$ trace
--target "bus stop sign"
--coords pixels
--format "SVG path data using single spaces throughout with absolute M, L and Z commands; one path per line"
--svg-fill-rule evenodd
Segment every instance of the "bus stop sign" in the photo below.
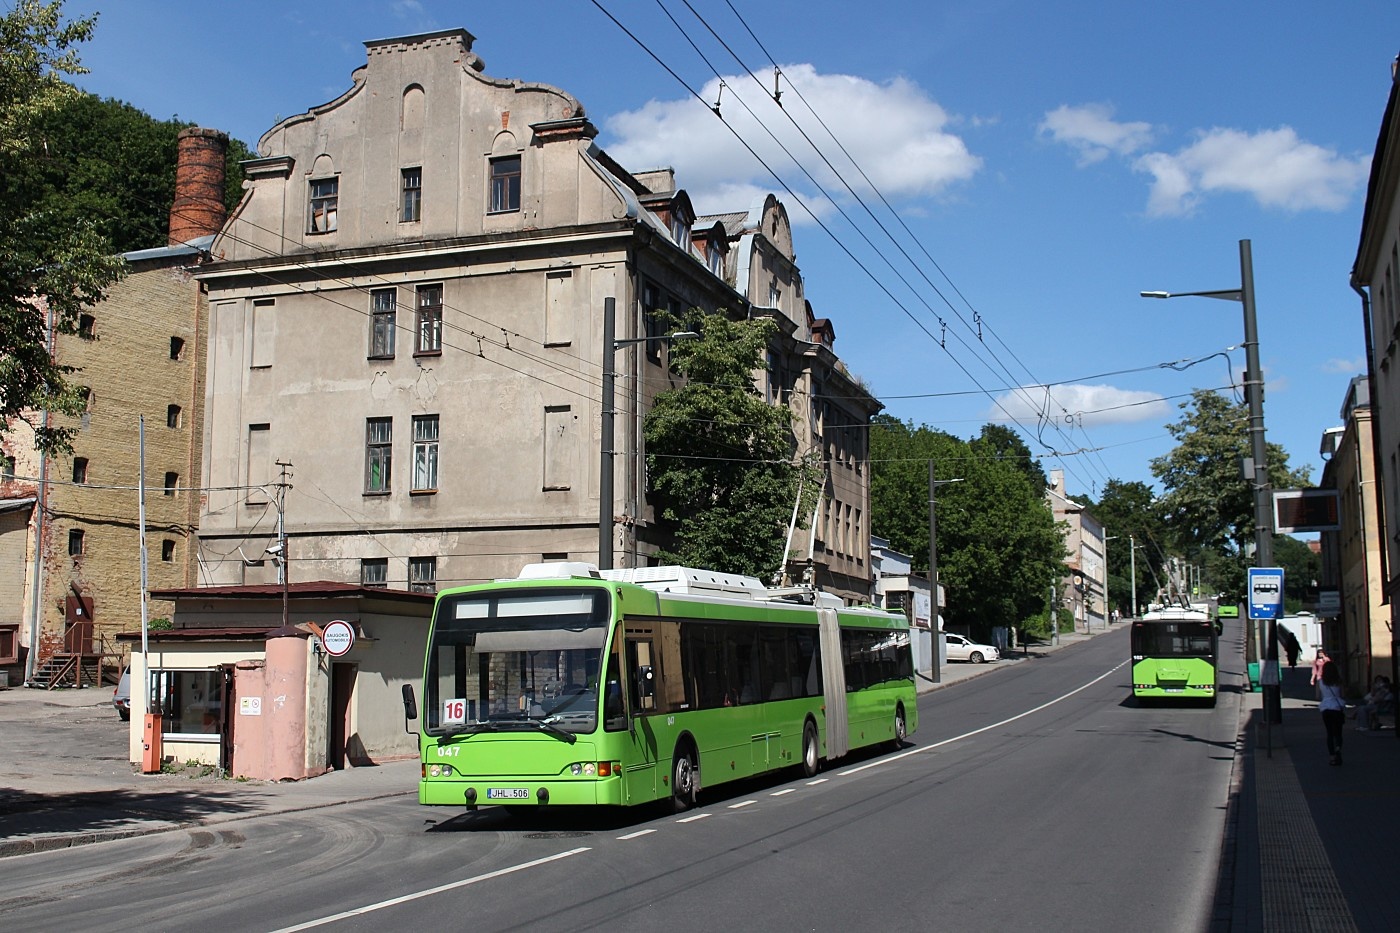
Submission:
M 1284 572 L 1282 568 L 1247 568 L 1247 577 L 1249 596 L 1249 619 L 1278 619 L 1282 614 L 1284 582 Z

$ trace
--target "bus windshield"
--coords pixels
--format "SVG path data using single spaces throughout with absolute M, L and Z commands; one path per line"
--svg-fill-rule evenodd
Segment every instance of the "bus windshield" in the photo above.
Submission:
M 1192 657 L 1209 658 L 1213 656 L 1213 642 L 1211 624 L 1207 622 L 1139 622 L 1134 625 L 1132 630 L 1133 654 L 1139 657 Z
M 599 665 L 608 630 L 609 598 L 604 590 L 502 590 L 480 595 L 446 596 L 440 599 L 429 646 L 424 717 L 425 733 L 438 736 L 505 731 L 540 731 L 572 742 L 574 735 L 594 732 L 597 726 Z

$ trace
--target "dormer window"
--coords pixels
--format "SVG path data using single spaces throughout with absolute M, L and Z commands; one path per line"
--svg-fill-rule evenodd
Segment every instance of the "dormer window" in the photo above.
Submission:
M 719 277 L 723 277 L 723 255 L 717 243 L 711 240 L 707 242 L 705 251 L 706 257 L 706 264 L 710 271 Z
M 679 211 L 673 211 L 670 218 L 670 232 L 676 244 L 689 253 L 691 243 L 691 229 L 689 224 Z

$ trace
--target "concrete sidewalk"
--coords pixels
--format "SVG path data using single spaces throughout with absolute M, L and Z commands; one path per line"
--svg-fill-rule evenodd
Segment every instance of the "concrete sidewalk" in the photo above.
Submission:
M 44 691 L 14 687 L 0 693 L 0 858 L 194 826 L 208 826 L 248 817 L 336 806 L 350 801 L 416 794 L 419 768 L 416 758 L 338 771 L 300 782 L 273 782 L 227 779 L 204 767 L 170 766 L 167 772 L 151 775 L 135 774 L 127 758 L 127 724 L 120 721 L 110 704 L 111 688 Z
M 303 781 L 273 782 L 227 779 L 204 767 L 168 766 L 168 771 L 153 775 L 134 773 L 127 757 L 127 724 L 119 721 L 110 704 L 111 689 L 40 690 L 13 688 L 0 691 L 0 842 L 0 857 L 4 857 L 265 815 L 334 806 L 354 801 L 417 794 L 419 766 L 416 758 L 336 771 Z M 1082 633 L 1062 635 L 1058 645 L 1034 644 L 995 663 L 948 663 L 938 684 L 920 675 L 917 686 L 921 694 L 1008 669 L 1091 637 Z
M 1282 722 L 1265 725 L 1261 693 L 1245 694 L 1235 795 L 1222 868 L 1232 892 L 1228 911 L 1218 911 L 1211 929 L 1224 931 L 1393 930 L 1400 924 L 1400 888 L 1395 883 L 1397 842 L 1400 836 L 1400 743 L 1393 728 L 1375 732 L 1358 730 L 1354 719 L 1348 719 L 1344 733 L 1343 766 L 1329 765 L 1324 730 L 1305 668 L 1283 670 Z

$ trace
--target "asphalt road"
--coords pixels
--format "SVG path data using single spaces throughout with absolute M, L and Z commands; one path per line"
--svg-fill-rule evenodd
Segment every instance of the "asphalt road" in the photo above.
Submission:
M 0 914 L 11 929 L 186 929 L 227 930 L 436 928 L 486 930 L 894 930 L 898 929 L 1183 931 L 1204 928 L 1213 902 L 1240 694 L 1227 691 L 1217 708 L 1141 708 L 1128 699 L 1126 629 L 922 697 L 920 730 L 903 752 L 845 760 L 811 780 L 789 777 L 708 792 L 695 812 L 678 818 L 655 810 L 600 815 L 551 812 L 524 821 L 490 809 L 464 816 L 420 807 L 409 797 L 229 823 L 213 829 L 165 834 L 9 859 L 0 883 Z

